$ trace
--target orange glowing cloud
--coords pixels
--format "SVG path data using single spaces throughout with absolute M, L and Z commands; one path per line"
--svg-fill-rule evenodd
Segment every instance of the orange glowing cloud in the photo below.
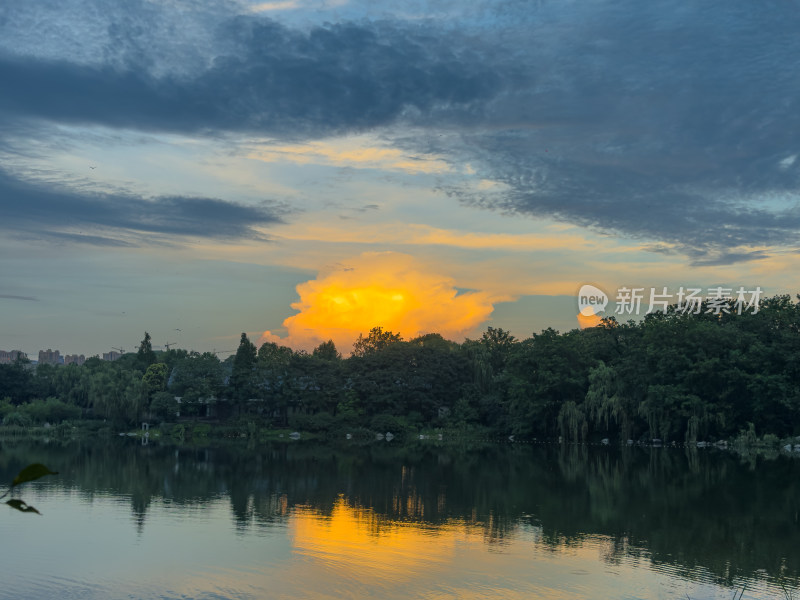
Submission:
M 449 339 L 461 339 L 487 319 L 493 310 L 492 298 L 485 292 L 458 292 L 452 279 L 434 272 L 411 256 L 392 252 L 369 252 L 349 261 L 345 265 L 296 287 L 301 300 L 291 305 L 299 314 L 288 317 L 283 323 L 289 334 L 283 339 L 266 330 L 260 342 L 274 342 L 308 350 L 331 338 L 341 352 L 347 353 L 358 336 L 377 326 L 402 335 L 407 339 L 426 333 L 437 332 Z
M 288 162 L 299 164 L 312 164 L 342 166 L 357 168 L 380 169 L 405 172 L 410 174 L 427 173 L 444 173 L 451 170 L 450 166 L 440 155 L 424 154 L 409 155 L 408 151 L 397 148 L 387 147 L 372 136 L 362 135 L 331 139 L 330 141 L 320 141 L 291 145 L 262 144 L 248 154 L 248 158 L 269 163 Z M 290 8 L 293 2 L 266 3 L 257 6 L 262 10 Z
M 582 329 L 599 326 L 602 322 L 602 317 L 596 314 L 585 315 L 582 313 L 578 313 L 577 318 L 579 326 Z

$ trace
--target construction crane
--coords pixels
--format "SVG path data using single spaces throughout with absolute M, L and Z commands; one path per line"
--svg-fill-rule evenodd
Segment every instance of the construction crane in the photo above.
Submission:
M 125 354 L 125 352 L 124 348 L 111 347 L 113 348 L 111 349 L 118 352 L 121 354 Z
M 167 351 L 170 351 L 170 346 L 177 344 L 177 342 L 168 342 L 170 343 L 165 343 L 164 345 Z

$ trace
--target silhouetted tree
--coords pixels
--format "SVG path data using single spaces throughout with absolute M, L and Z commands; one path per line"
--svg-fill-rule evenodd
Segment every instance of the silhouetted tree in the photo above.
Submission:
M 145 336 L 140 345 L 137 352 L 137 362 L 142 371 L 144 371 L 152 364 L 156 363 L 157 359 L 152 347 L 150 334 L 145 331 Z
M 255 371 L 257 359 L 257 351 L 255 346 L 248 338 L 246 333 L 242 333 L 239 346 L 234 358 L 232 374 L 230 380 L 230 384 L 233 398 L 239 405 L 240 409 L 244 406 L 248 399 L 252 398 L 257 390 L 255 382 Z
M 402 336 L 399 334 L 395 334 L 389 331 L 383 331 L 381 327 L 373 327 L 365 338 L 361 333 L 358 339 L 354 344 L 352 356 L 364 356 L 367 354 L 384 348 L 391 344 L 402 341 Z
M 314 349 L 312 353 L 313 356 L 324 360 L 336 360 L 341 358 L 341 354 L 337 350 L 333 341 L 329 340 L 324 342 Z

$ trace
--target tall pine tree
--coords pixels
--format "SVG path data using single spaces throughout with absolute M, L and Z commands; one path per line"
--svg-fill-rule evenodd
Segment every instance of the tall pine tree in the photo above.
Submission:
M 257 350 L 254 344 L 248 338 L 246 333 L 242 333 L 240 343 L 234 358 L 232 373 L 230 383 L 232 390 L 233 399 L 241 407 L 256 393 L 255 376 L 255 370 L 257 359 Z
M 145 336 L 141 343 L 137 352 L 137 362 L 142 371 L 146 371 L 149 366 L 157 362 L 157 358 L 152 348 L 150 333 L 145 332 Z

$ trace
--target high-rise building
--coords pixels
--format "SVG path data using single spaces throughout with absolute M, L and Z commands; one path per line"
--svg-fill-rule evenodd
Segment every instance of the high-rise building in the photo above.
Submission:
M 72 354 L 74 355 L 66 355 L 64 358 L 64 365 L 75 364 L 79 366 L 83 365 L 86 359 L 84 355 Z
M 27 354 L 19 350 L 15 350 L 7 351 L 0 350 L 0 364 L 12 364 L 20 357 L 27 360 Z
M 53 350 L 49 349 L 46 351 L 40 350 L 38 357 L 38 365 L 44 364 L 57 365 L 62 364 L 62 361 L 59 350 Z
M 106 361 L 113 361 L 118 360 L 121 356 L 122 358 L 123 354 L 119 352 L 115 351 L 112 351 L 108 353 L 103 353 L 103 360 Z

